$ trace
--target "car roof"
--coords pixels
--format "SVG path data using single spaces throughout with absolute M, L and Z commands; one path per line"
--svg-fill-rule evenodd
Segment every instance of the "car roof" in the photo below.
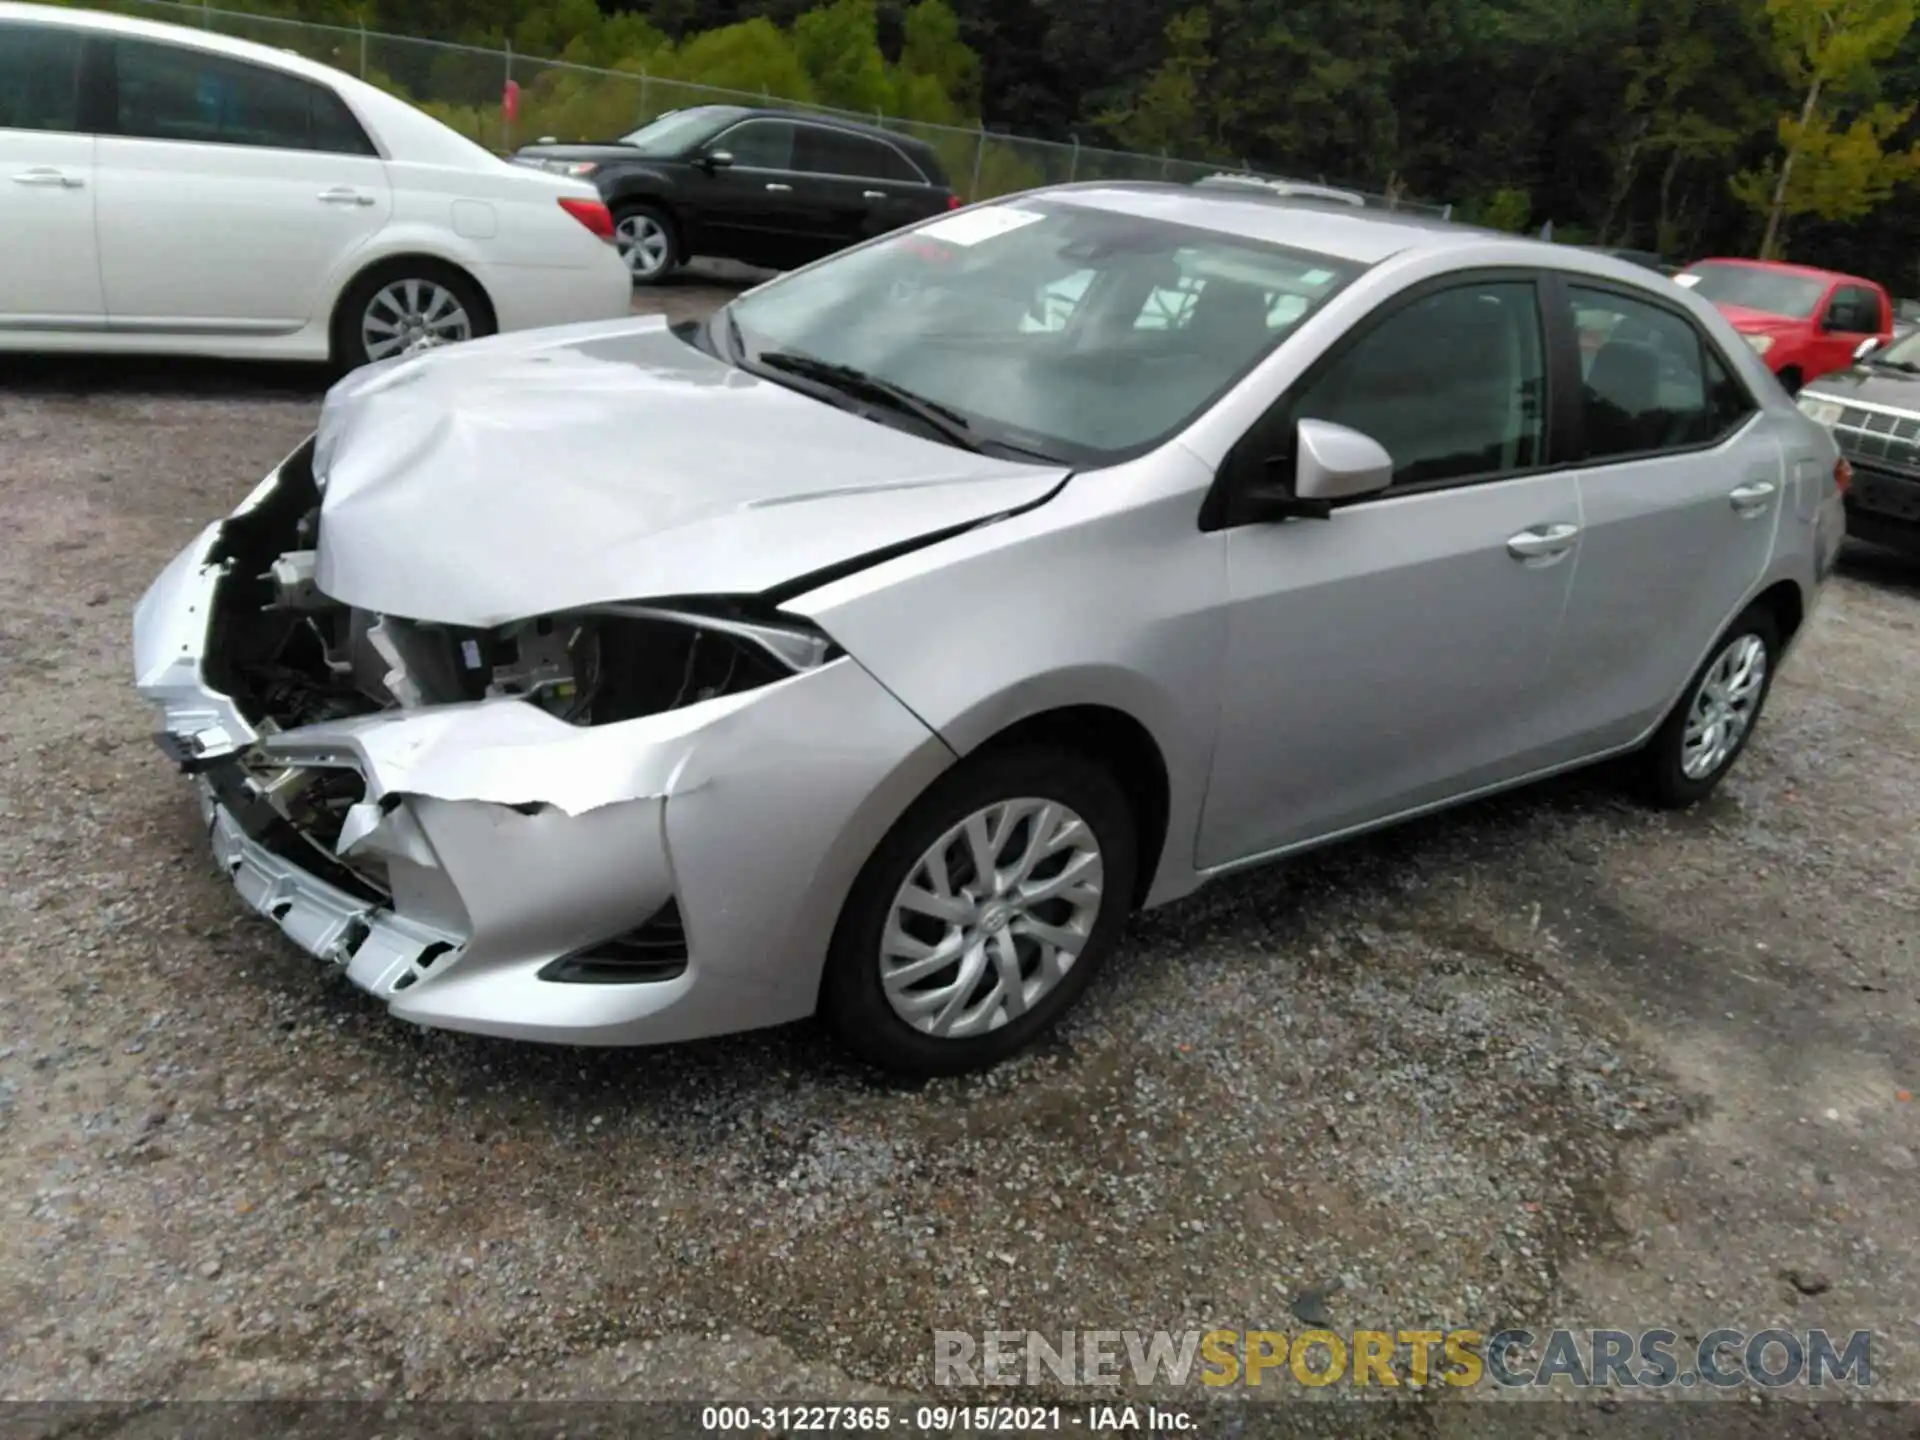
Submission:
M 1565 267 L 1569 247 L 1410 212 L 1356 207 L 1342 202 L 1278 193 L 1250 186 L 1204 186 L 1143 182 L 1089 182 L 1048 188 L 1040 193 L 1090 207 L 1173 222 L 1288 246 L 1367 266 L 1407 251 L 1465 249 L 1498 244 L 1504 252 L 1519 250 L 1537 253 L 1537 260 L 1503 262 Z
M 1788 262 L 1738 257 L 1707 257 L 1691 262 L 1686 268 L 1690 270 L 1706 264 L 1742 267 L 1827 280 L 1840 280 L 1848 283 L 1866 285 L 1879 289 L 1878 283 L 1867 278 L 1840 271 L 1801 265 Z

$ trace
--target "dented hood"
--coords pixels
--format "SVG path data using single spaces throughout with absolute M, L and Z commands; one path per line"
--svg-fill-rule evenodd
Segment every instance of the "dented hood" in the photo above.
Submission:
M 321 417 L 313 467 L 323 489 L 317 580 L 322 591 L 353 606 L 419 620 L 486 626 L 588 604 L 649 597 L 754 593 L 1038 501 L 1058 486 L 1067 470 L 977 455 L 881 424 L 727 366 L 669 332 L 663 319 L 649 317 L 500 337 L 356 372 L 331 391 Z

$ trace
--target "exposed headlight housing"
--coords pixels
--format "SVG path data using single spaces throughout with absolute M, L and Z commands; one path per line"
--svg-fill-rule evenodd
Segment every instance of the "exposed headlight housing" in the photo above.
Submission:
M 1769 334 L 1743 333 L 1742 337 L 1756 353 L 1763 356 L 1769 352 L 1775 341 L 1775 337 Z
M 592 176 L 600 167 L 596 161 L 552 161 L 548 168 L 557 173 L 576 178 L 586 178 Z

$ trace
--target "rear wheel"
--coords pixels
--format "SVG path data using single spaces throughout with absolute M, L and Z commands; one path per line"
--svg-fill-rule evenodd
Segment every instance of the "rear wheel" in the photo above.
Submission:
M 1779 626 L 1770 610 L 1757 604 L 1741 614 L 1723 635 L 1716 648 L 1690 682 L 1684 697 L 1642 754 L 1643 775 L 1653 801 L 1664 808 L 1681 808 L 1702 799 L 1718 785 L 1750 740 L 1769 693 L 1780 648 Z
M 984 753 L 959 765 L 930 787 L 878 846 L 849 895 L 831 947 L 821 995 L 821 1015 L 851 1049 L 880 1068 L 919 1075 L 952 1074 L 989 1067 L 1032 1042 L 1075 1002 L 1115 944 L 1130 909 L 1136 861 L 1136 829 L 1125 795 L 1105 768 L 1073 751 L 1038 746 Z
M 682 261 L 677 236 L 670 217 L 658 207 L 646 204 L 625 205 L 615 211 L 615 241 L 621 257 L 625 260 L 636 286 L 656 284 L 673 271 Z
M 495 333 L 495 323 L 489 306 L 475 283 L 455 268 L 425 259 L 404 259 L 373 267 L 350 285 L 335 309 L 333 347 L 337 362 L 346 369 Z

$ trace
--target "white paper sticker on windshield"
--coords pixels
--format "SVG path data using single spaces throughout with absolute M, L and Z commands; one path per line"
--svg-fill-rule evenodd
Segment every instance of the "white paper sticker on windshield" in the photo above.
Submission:
M 985 240 L 1023 227 L 1044 218 L 1042 213 L 1001 206 L 994 206 L 960 212 L 922 227 L 916 234 L 959 246 L 972 246 Z
M 1333 278 L 1332 272 L 1322 269 L 1313 269 L 1303 273 L 1300 277 L 1300 284 L 1317 287 L 1325 284 Z
M 1694 274 L 1680 274 L 1672 277 L 1673 283 L 1685 288 L 1690 288 L 1699 283 L 1701 276 Z

